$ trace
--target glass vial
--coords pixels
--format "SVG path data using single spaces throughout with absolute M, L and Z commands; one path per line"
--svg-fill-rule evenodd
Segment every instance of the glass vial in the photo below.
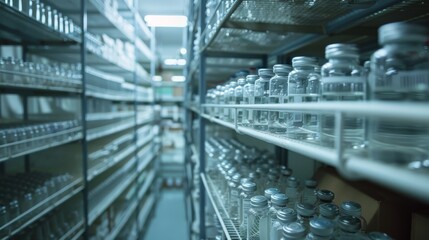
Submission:
M 316 190 L 317 185 L 317 181 L 310 179 L 309 179 L 305 181 L 305 187 L 301 193 L 300 200 L 300 202 L 313 204 L 314 206 L 317 202 L 317 195 L 316 197 L 317 188 Z
M 251 198 L 251 207 L 249 210 L 248 214 L 247 237 L 248 240 L 269 240 L 269 233 L 268 210 L 268 201 L 266 197 L 259 195 Z
M 239 205 L 239 218 L 240 228 L 239 226 L 241 236 L 244 237 L 247 235 L 247 220 L 248 212 L 250 208 L 250 201 L 253 196 L 255 196 L 256 190 L 256 184 L 252 182 L 246 182 L 241 185 L 241 187 L 242 191 L 239 196 L 240 200 Z
M 340 206 L 340 212 L 341 216 L 352 216 L 358 218 L 360 221 L 360 229 L 364 232 L 366 231 L 367 223 L 367 222 L 363 216 L 362 215 L 362 209 L 360 204 L 356 202 L 350 201 L 344 201 Z
M 269 83 L 274 74 L 272 69 L 263 69 L 259 69 L 258 72 L 259 78 L 255 82 L 255 89 L 254 93 L 255 97 L 255 104 L 269 104 Z M 264 131 L 268 130 L 268 111 L 260 110 L 255 110 L 253 128 Z
M 306 240 L 331 240 L 333 236 L 334 231 L 334 227 L 333 223 L 329 220 L 322 218 L 315 218 L 310 221 L 310 231 L 307 235 Z
M 429 34 L 426 27 L 399 22 L 384 25 L 379 28 L 379 44 L 384 46 L 374 53 L 371 58 L 371 68 L 369 76 L 370 94 L 370 99 L 374 101 L 387 101 L 415 103 L 422 103 L 427 104 L 429 101 L 429 52 L 425 50 L 424 46 Z M 370 120 L 369 135 L 369 146 L 371 157 L 377 160 L 393 163 L 401 163 L 405 164 L 416 161 L 420 161 L 428 159 L 429 137 L 429 125 L 426 123 L 417 123 L 384 119 L 375 119 Z
M 306 230 L 305 226 L 298 222 L 292 222 L 283 227 L 283 238 L 282 236 L 281 240 L 304 240 L 306 236 Z
M 365 100 L 365 73 L 359 63 L 359 56 L 357 47 L 352 44 L 343 44 L 337 43 L 326 46 L 325 55 L 329 61 L 322 66 L 321 91 L 321 96 L 320 101 L 361 101 Z M 363 148 L 363 117 L 349 116 L 344 117 L 344 140 L 347 148 Z M 323 115 L 321 118 L 321 132 L 320 134 L 322 143 L 329 146 L 333 146 L 335 137 L 335 115 Z
M 288 74 L 292 71 L 292 67 L 288 65 L 282 64 L 277 64 L 273 66 L 273 71 L 275 76 L 270 79 L 269 86 L 269 103 L 272 104 L 280 103 L 281 104 L 287 103 L 288 85 Z M 280 134 L 284 134 L 287 128 L 286 115 L 285 111 L 269 111 L 269 117 L 268 130 L 273 133 Z
M 280 193 L 275 194 L 271 195 L 271 206 L 269 209 L 269 214 L 268 216 L 270 228 L 270 239 L 274 239 L 271 236 L 276 234 L 273 227 L 274 223 L 277 219 L 277 212 L 283 209 L 287 208 L 288 197 L 284 194 Z
M 254 87 L 255 82 L 258 78 L 258 75 L 247 75 L 246 78 L 246 83 L 244 87 L 243 88 L 243 94 L 244 104 L 255 104 L 255 95 L 254 90 L 255 92 L 255 85 Z M 243 118 L 242 125 L 247 127 L 251 127 L 253 126 L 254 118 L 254 110 L 250 109 L 243 109 Z
M 235 99 L 234 100 L 234 104 L 245 104 L 243 96 L 244 94 L 244 87 L 246 83 L 246 82 L 245 78 L 239 78 L 237 82 L 237 87 L 235 88 L 234 95 Z M 235 116 L 237 123 L 241 125 L 243 120 L 243 109 L 237 109 L 237 115 Z M 234 116 L 235 114 L 235 109 L 233 109 L 234 111 Z
M 300 193 L 299 188 L 299 184 L 298 180 L 294 177 L 289 177 L 287 180 L 287 186 L 285 190 L 285 192 L 289 199 L 288 206 L 288 207 L 293 208 L 295 208 L 296 203 L 298 202 Z
M 361 222 L 358 218 L 351 216 L 341 216 L 338 220 L 338 224 L 339 228 L 338 232 L 335 234 L 335 238 L 333 239 L 343 240 L 341 239 L 356 240 L 366 240 L 368 239 L 365 235 L 361 233 Z
M 283 234 L 283 227 L 284 227 L 288 224 L 296 221 L 297 219 L 297 214 L 295 210 L 291 208 L 287 208 L 278 209 L 276 217 L 273 222 L 271 227 L 270 238 L 272 240 L 279 240 Z

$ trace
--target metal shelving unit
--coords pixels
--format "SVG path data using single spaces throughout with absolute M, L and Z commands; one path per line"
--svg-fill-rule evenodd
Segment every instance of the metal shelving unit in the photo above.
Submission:
M 185 156 L 188 175 L 198 171 L 199 182 L 194 184 L 194 178 L 188 178 L 187 197 L 196 191 L 199 195 L 198 206 L 194 214 L 188 214 L 190 232 L 197 232 L 197 239 L 207 239 L 206 232 L 205 210 L 207 198 L 215 208 L 227 239 L 235 239 L 229 225 L 227 217 L 222 212 L 205 174 L 205 156 L 206 124 L 213 123 L 233 130 L 240 134 L 292 151 L 337 168 L 345 177 L 368 180 L 403 193 L 425 202 L 429 202 L 429 192 L 425 185 L 429 180 L 426 174 L 396 166 L 375 161 L 364 154 L 358 155 L 342 146 L 342 116 L 350 114 L 368 117 L 378 117 L 426 122 L 429 117 L 427 105 L 405 106 L 395 103 L 362 103 L 270 104 L 246 106 L 242 105 L 205 105 L 206 86 L 214 86 L 225 81 L 236 72 L 243 69 L 253 71 L 258 68 L 267 67 L 277 63 L 285 63 L 295 56 L 310 56 L 323 57 L 325 46 L 331 43 L 344 42 L 356 44 L 367 59 L 370 52 L 377 47 L 376 41 L 378 27 L 385 23 L 397 21 L 428 22 L 427 4 L 417 0 L 407 0 L 367 1 L 365 6 L 355 1 L 270 1 L 253 1 L 249 0 L 219 1 L 207 5 L 208 0 L 202 0 L 189 3 L 190 21 L 187 34 L 189 52 L 187 59 L 185 101 L 186 110 L 185 123 L 188 132 L 185 136 L 187 149 Z M 315 112 L 334 115 L 338 121 L 334 146 L 323 146 L 313 143 L 289 138 L 244 127 L 232 122 L 227 122 L 209 115 L 206 110 L 212 107 L 275 110 L 281 110 L 293 112 Z M 195 136 L 189 133 L 194 132 L 193 123 L 195 119 L 199 127 Z M 194 219 L 199 219 L 199 230 L 191 226 Z M 199 156 L 196 165 L 192 163 L 191 156 Z M 200 144 L 192 148 L 194 143 Z M 212 15 L 206 16 L 207 11 Z M 410 189 L 410 185 L 417 186 Z
M 78 202 L 84 215 L 59 239 L 90 239 L 89 228 L 93 228 L 99 218 L 130 187 L 143 188 L 142 195 L 135 191 L 132 196 L 133 204 L 127 207 L 116 226 L 105 238 L 114 239 L 129 221 L 146 221 L 135 214 L 137 208 L 146 207 L 142 200 L 155 195 L 149 190 L 156 179 L 156 168 L 151 163 L 156 159 L 158 148 L 144 146 L 154 146 L 156 135 L 140 136 L 137 131 L 144 126 L 151 126 L 157 120 L 153 118 L 153 92 L 150 75 L 141 64 L 156 61 L 154 50 L 147 44 L 155 38 L 136 10 L 138 2 L 136 1 L 117 0 L 118 8 L 114 9 L 103 0 L 58 1 L 48 0 L 42 2 L 52 7 L 74 22 L 75 32 L 65 33 L 48 26 L 48 22 L 29 15 L 6 3 L 0 1 L 0 14 L 2 18 L 0 25 L 0 41 L 5 45 L 23 50 L 16 51 L 24 61 L 63 63 L 79 65 L 79 76 L 74 78 L 62 76 L 40 75 L 28 72 L 11 71 L 0 69 L 0 98 L 7 94 L 19 95 L 23 100 L 22 122 L 16 123 L 22 126 L 35 120 L 54 123 L 70 115 L 80 120 L 79 126 L 44 135 L 38 135 L 30 139 L 4 144 L 0 142 L 0 152 L 21 146 L 31 146 L 30 142 L 46 142 L 46 144 L 31 147 L 0 157 L 0 174 L 7 173 L 5 165 L 11 162 L 24 161 L 24 172 L 31 172 L 32 156 L 36 154 L 47 154 L 51 151 L 64 151 L 65 158 L 72 159 L 74 167 L 70 171 L 76 174 L 74 182 L 64 187 L 53 195 L 33 207 L 8 224 L 0 227 L 1 230 L 20 220 L 19 227 L 9 232 L 8 239 L 27 230 L 29 226 L 57 209 Z M 78 102 L 79 107 L 67 114 L 47 114 L 39 116 L 29 112 L 29 99 L 34 97 L 49 98 L 69 98 Z M 90 206 L 90 193 L 98 188 L 106 181 L 116 182 L 115 174 L 122 173 L 125 161 L 129 174 L 120 178 L 121 180 L 111 188 L 101 202 L 94 207 Z M 88 111 L 89 98 L 94 101 L 105 101 L 127 106 L 127 110 L 119 112 Z M 135 58 L 119 53 L 107 43 L 101 34 L 127 42 L 133 49 Z M 151 172 L 151 182 L 141 187 L 136 181 L 137 177 L 143 170 Z M 0 131 L 7 126 L 0 109 L 2 120 Z M 91 157 L 97 157 L 97 162 L 89 163 Z M 152 209 L 155 201 L 151 200 L 148 210 Z M 105 156 L 103 152 L 108 150 L 110 155 Z M 37 214 L 28 219 L 37 209 Z M 112 172 L 111 177 L 105 175 Z M 138 109 L 139 105 L 146 106 Z

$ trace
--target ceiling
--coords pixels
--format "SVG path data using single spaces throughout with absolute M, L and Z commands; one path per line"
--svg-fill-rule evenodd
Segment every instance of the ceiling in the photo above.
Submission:
M 164 59 L 169 58 L 180 58 L 180 54 L 179 50 L 186 45 L 184 41 L 186 33 L 186 28 L 159 27 L 155 29 L 156 49 L 159 60 L 162 63 Z M 145 15 L 183 15 L 187 16 L 187 12 L 188 0 L 139 0 L 138 4 L 140 13 L 143 19 Z M 163 66 L 163 70 L 168 70 L 168 66 Z

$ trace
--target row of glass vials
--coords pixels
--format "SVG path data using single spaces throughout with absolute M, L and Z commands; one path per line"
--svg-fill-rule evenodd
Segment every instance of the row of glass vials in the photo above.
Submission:
M 331 44 L 326 47 L 327 62 L 320 68 L 316 58 L 303 56 L 293 57 L 292 66 L 285 64 L 277 64 L 271 69 L 258 69 L 258 75 L 239 74 L 236 78 L 207 92 L 207 103 L 218 104 L 268 104 L 314 102 L 352 102 L 360 101 L 403 102 L 410 104 L 429 103 L 429 52 L 424 47 L 429 35 L 426 27 L 404 23 L 390 23 L 379 28 L 379 42 L 383 47 L 373 54 L 370 61 L 365 62 L 364 66 L 360 66 L 358 48 L 351 44 Z M 407 163 L 426 160 L 429 156 L 427 149 L 429 148 L 429 124 L 410 121 L 399 122 L 392 119 L 367 119 L 361 116 L 352 116 L 348 115 L 343 118 L 344 146 L 353 149 L 361 149 L 368 146 L 373 158 L 388 162 Z M 308 112 L 272 111 L 234 108 L 206 107 L 209 114 L 229 122 L 237 121 L 239 125 L 286 136 L 290 138 L 308 141 L 330 147 L 334 146 L 335 130 L 335 113 L 319 114 Z
M 292 177 L 292 170 L 278 164 L 265 152 L 261 152 L 253 148 L 245 146 L 235 140 L 211 139 L 206 143 L 208 158 L 208 174 L 213 184 L 213 190 L 226 209 L 227 215 L 234 223 L 242 239 L 278 240 L 283 239 L 287 240 L 292 239 L 391 239 L 387 234 L 378 232 L 367 233 L 367 222 L 362 216 L 362 208 L 360 204 L 354 201 L 344 201 L 338 206 L 332 202 L 336 196 L 331 190 L 317 188 L 318 182 L 309 178 L 302 187 L 298 178 Z M 218 234 L 222 235 L 221 228 Z

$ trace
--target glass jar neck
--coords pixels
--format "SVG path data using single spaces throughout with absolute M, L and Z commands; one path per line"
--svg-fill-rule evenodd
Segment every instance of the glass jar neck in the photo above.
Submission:
M 358 64 L 359 60 L 359 58 L 357 57 L 351 57 L 339 56 L 335 56 L 337 57 L 333 57 L 329 58 L 329 62 L 333 64 L 343 63 Z
M 293 68 L 296 70 L 301 71 L 312 71 L 314 70 L 314 66 L 297 66 Z

